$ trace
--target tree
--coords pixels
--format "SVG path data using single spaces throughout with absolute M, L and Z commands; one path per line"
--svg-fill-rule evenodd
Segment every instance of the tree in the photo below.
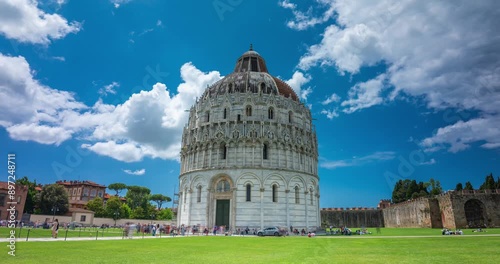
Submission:
M 92 200 L 88 202 L 86 206 L 88 210 L 90 210 L 94 212 L 95 213 L 95 217 L 104 217 L 106 216 L 106 212 L 104 207 L 102 198 L 98 197 L 97 197 Z
M 145 187 L 139 186 L 127 186 L 127 190 L 128 190 L 126 195 L 127 203 L 132 210 L 133 210 L 138 207 L 143 207 L 141 208 L 146 209 L 146 205 L 148 204 L 150 192 L 150 189 Z
M 407 200 L 410 199 L 414 199 L 418 197 L 419 193 L 419 187 L 416 181 L 417 180 L 412 180 L 409 184 L 407 189 L 406 192 L 406 196 Z
M 480 187 L 480 190 L 487 190 L 487 189 L 491 190 L 496 189 L 496 184 L 493 176 L 490 172 L 490 175 L 486 176 L 485 181 Z
M 69 209 L 68 195 L 65 189 L 62 185 L 56 184 L 50 184 L 43 187 L 41 192 L 39 206 L 41 213 L 45 214 L 58 215 L 62 215 L 66 213 Z
M 496 189 L 500 189 L 500 177 L 497 177 Z
M 30 214 L 34 213 L 35 206 L 37 203 L 37 195 L 36 188 L 37 184 L 35 179 L 33 182 L 29 181 L 28 177 L 25 176 L 21 178 L 17 180 L 16 179 L 16 184 L 26 186 L 28 189 L 24 210 L 24 213 L 28 213 Z
M 123 203 L 120 208 L 121 216 L 121 217 L 125 219 L 130 218 L 131 213 L 131 209 L 130 208 L 127 204 Z
M 467 181 L 465 184 L 464 190 L 474 190 L 474 189 L 470 181 Z
M 154 194 L 149 197 L 149 200 L 155 202 L 157 205 L 157 210 L 160 210 L 164 202 L 170 202 L 171 200 L 171 198 L 167 196 L 160 194 Z
M 463 186 L 462 183 L 458 183 L 456 186 L 455 190 L 458 191 L 459 191 L 463 190 Z
M 429 181 L 429 182 L 431 189 L 430 194 L 433 195 L 438 195 L 442 193 L 443 192 L 441 186 L 440 187 L 440 182 L 435 180 L 432 177 Z
M 122 218 L 124 214 L 121 210 L 122 206 L 122 202 L 121 201 L 118 197 L 114 196 L 115 197 L 111 197 L 107 200 L 105 209 L 107 217 L 112 218 L 115 220 L 120 219 Z
M 173 213 L 171 209 L 169 208 L 165 208 L 167 209 L 163 209 L 159 211 L 158 210 L 158 215 L 157 219 L 162 220 L 172 220 L 173 218 Z
M 122 190 L 127 189 L 127 185 L 122 183 L 113 183 L 107 186 L 108 189 L 113 190 L 116 192 L 115 196 L 119 196 L 119 194 Z

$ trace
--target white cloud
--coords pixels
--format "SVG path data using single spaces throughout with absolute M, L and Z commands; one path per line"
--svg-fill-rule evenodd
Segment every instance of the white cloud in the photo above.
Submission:
M 340 101 L 341 97 L 335 93 L 332 94 L 332 95 L 322 102 L 320 103 L 323 105 L 327 105 L 331 103 L 335 103 Z
M 500 116 L 498 114 L 494 116 L 486 115 L 482 117 L 469 120 L 465 122 L 463 121 L 458 121 L 457 123 L 438 129 L 434 135 L 423 140 L 421 144 L 429 152 L 438 150 L 449 145 L 449 151 L 454 153 L 469 148 L 471 143 L 485 141 L 481 146 L 481 147 L 489 149 L 498 148 L 500 147 Z
M 329 119 L 332 119 L 339 116 L 339 115 L 337 111 L 338 110 L 327 110 L 323 109 L 321 112 L 321 114 L 327 115 L 325 116 Z
M 312 92 L 312 88 L 310 87 L 303 89 L 302 86 L 312 80 L 312 77 L 299 71 L 295 71 L 291 79 L 285 81 L 295 92 L 301 99 L 306 100 L 307 100 L 307 96 Z
M 156 83 L 151 90 L 132 94 L 129 99 L 122 104 L 116 105 L 105 104 L 100 100 L 90 107 L 76 100 L 71 93 L 46 87 L 35 80 L 28 63 L 23 57 L 9 57 L 0 53 L 0 99 L 4 110 L 0 112 L 0 126 L 4 126 L 13 140 L 29 140 L 44 144 L 59 144 L 75 136 L 82 141 L 82 147 L 93 151 L 101 155 L 108 156 L 121 161 L 129 162 L 140 161 L 145 157 L 167 159 L 178 159 L 182 130 L 188 118 L 185 110 L 191 107 L 207 86 L 221 79 L 219 72 L 215 71 L 204 73 L 190 63 L 183 64 L 180 71 L 183 82 L 177 88 L 177 93 L 172 94 L 163 83 Z M 114 82 L 108 85 L 107 92 L 111 92 L 118 84 Z
M 8 126 L 7 131 L 11 137 L 17 140 L 21 140 L 26 141 L 31 140 L 43 144 L 53 144 L 58 145 L 71 137 L 72 132 L 61 127 L 53 127 L 44 125 L 34 124 L 16 124 L 18 125 Z
M 162 24 L 162 21 L 161 20 L 157 20 L 156 26 L 160 27 L 164 26 Z
M 284 0 L 278 3 L 280 6 L 286 9 L 290 9 L 294 15 L 294 19 L 287 22 L 287 26 L 292 29 L 299 30 L 303 30 L 325 22 L 334 16 L 334 8 L 328 5 L 328 0 L 318 0 L 316 1 L 320 6 L 329 8 L 320 16 L 316 16 L 313 14 L 314 10 L 310 7 L 306 12 L 302 12 L 297 9 L 297 5 L 292 3 L 288 0 Z
M 122 170 L 126 173 L 132 175 L 144 175 L 146 171 L 145 169 L 136 170 L 134 171 L 128 169 L 124 169 L 126 170 Z
M 429 159 L 431 160 L 424 162 L 418 164 L 420 165 L 432 165 L 436 163 L 436 160 L 433 158 Z
M 56 90 L 43 85 L 33 78 L 32 71 L 24 57 L 14 57 L 6 56 L 0 53 L 0 99 L 3 109 L 0 113 L 0 125 L 6 128 L 11 138 L 19 140 L 32 140 L 44 144 L 59 144 L 71 137 L 76 130 L 60 126 L 62 119 L 61 113 L 84 110 L 88 107 L 76 100 L 70 92 Z
M 407 95 L 426 99 L 428 108 L 441 109 L 452 108 L 477 111 L 480 117 L 470 120 L 466 120 L 441 128 L 436 134 L 423 141 L 427 147 L 435 149 L 434 143 L 453 152 L 465 149 L 473 142 L 484 142 L 481 146 L 485 148 L 498 148 L 500 133 L 494 126 L 498 121 L 500 113 L 500 41 L 497 35 L 500 18 L 500 2 L 492 0 L 476 1 L 420 1 L 414 0 L 394 1 L 390 0 L 376 1 L 327 0 L 323 2 L 335 10 L 337 22 L 326 27 L 320 42 L 309 47 L 307 53 L 301 57 L 298 67 L 304 71 L 317 66 L 335 66 L 340 73 L 357 74 L 362 67 L 384 64 L 388 70 L 373 79 L 352 86 L 348 100 L 343 102 L 344 112 L 350 113 Z M 482 124 L 482 130 L 473 129 L 477 134 L 468 134 L 467 124 Z M 303 23 L 314 23 L 314 17 L 309 17 L 310 20 Z
M 348 95 L 348 99 L 342 102 L 340 106 L 346 107 L 342 112 L 348 113 L 352 113 L 361 109 L 370 107 L 382 103 L 384 99 L 381 94 L 385 87 L 384 84 L 384 76 L 383 74 L 375 78 L 363 83 L 359 83 L 354 86 L 349 90 Z
M 103 87 L 99 89 L 98 93 L 105 96 L 108 94 L 116 94 L 116 92 L 115 88 L 120 86 L 119 83 L 115 82 L 112 82 L 111 84 L 103 86 Z
M 395 159 L 395 152 L 389 151 L 383 151 L 381 152 L 376 152 L 372 154 L 366 156 L 360 157 L 353 157 L 352 159 L 348 159 L 335 161 L 324 161 L 320 163 L 320 167 L 328 169 L 333 169 L 343 167 L 350 167 L 366 165 L 366 164 L 386 161 Z
M 77 22 L 69 22 L 63 17 L 57 14 L 48 14 L 37 8 L 37 1 L 23 0 L 0 0 L 0 33 L 8 38 L 22 42 L 40 44 L 48 44 L 52 40 L 63 38 L 68 34 L 78 32 L 81 28 L 81 24 Z
M 132 0 L 110 0 L 110 2 L 115 6 L 113 7 L 118 8 L 123 4 L 125 4 L 131 1 Z

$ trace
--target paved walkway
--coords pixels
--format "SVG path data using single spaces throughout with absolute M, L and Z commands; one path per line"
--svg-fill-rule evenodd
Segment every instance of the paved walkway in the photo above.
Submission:
M 366 235 L 358 236 L 360 235 L 346 236 L 317 236 L 313 238 L 320 239 L 375 239 L 373 238 L 382 239 L 405 238 L 436 238 L 459 237 L 500 237 L 500 234 L 485 234 L 481 235 L 436 235 L 414 236 L 386 236 Z M 65 239 L 62 237 L 56 239 L 52 238 L 29 238 L 28 242 L 45 242 L 68 241 L 95 241 L 97 237 L 69 237 Z M 145 236 L 144 237 L 140 236 L 133 237 L 132 240 L 151 239 L 180 238 L 197 237 L 196 235 L 182 236 L 178 235 L 174 237 L 169 235 L 160 237 Z M 97 240 L 123 240 L 128 238 L 116 237 L 98 237 Z M 15 240 L 17 242 L 26 242 L 26 238 L 20 238 Z M 239 236 L 241 235 L 232 235 L 239 237 L 256 237 L 258 236 L 251 235 Z M 11 240 L 4 238 L 0 238 L 0 242 L 8 242 Z M 307 238 L 307 236 L 298 236 L 303 237 Z M 223 236 L 222 234 L 217 236 Z

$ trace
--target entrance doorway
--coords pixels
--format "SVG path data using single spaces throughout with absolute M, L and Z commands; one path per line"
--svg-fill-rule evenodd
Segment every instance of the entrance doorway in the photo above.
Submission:
M 229 222 L 230 202 L 230 200 L 217 200 L 216 203 L 216 215 L 215 224 L 218 226 L 226 226 L 226 228 L 228 228 L 230 223 Z
M 480 201 L 476 199 L 472 199 L 467 201 L 464 205 L 464 209 L 466 218 L 468 225 L 469 228 L 482 227 L 486 227 L 485 223 L 484 212 L 485 212 L 484 208 L 484 204 Z

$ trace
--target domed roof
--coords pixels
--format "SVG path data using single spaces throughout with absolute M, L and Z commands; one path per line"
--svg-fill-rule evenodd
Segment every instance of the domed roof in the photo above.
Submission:
M 238 59 L 233 72 L 207 88 L 202 97 L 202 98 L 211 97 L 228 93 L 238 93 L 248 92 L 280 95 L 295 101 L 299 101 L 298 97 L 291 87 L 283 81 L 276 77 L 272 76 L 268 73 L 267 67 L 264 59 L 255 51 L 251 45 L 249 50 L 242 54 Z

